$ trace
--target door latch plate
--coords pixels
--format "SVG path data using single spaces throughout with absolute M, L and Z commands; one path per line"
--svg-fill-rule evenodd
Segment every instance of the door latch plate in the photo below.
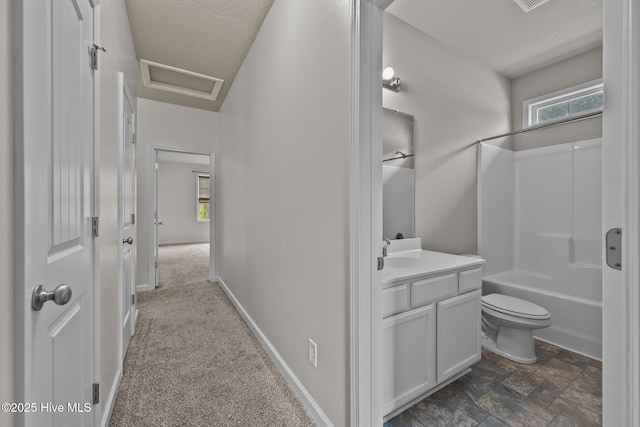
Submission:
M 621 245 L 622 247 L 622 232 L 620 228 L 613 228 L 606 233 L 606 262 L 608 266 L 612 268 L 617 270 L 621 270 L 622 266 L 621 262 L 622 260 Z

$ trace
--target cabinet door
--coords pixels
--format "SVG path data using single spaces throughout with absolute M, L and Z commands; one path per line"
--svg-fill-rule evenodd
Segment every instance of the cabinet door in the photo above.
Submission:
M 438 320 L 437 331 L 437 381 L 441 382 L 456 374 L 480 360 L 481 356 L 480 336 L 481 314 L 481 291 L 477 290 L 442 301 L 437 304 L 437 316 Z
M 383 320 L 383 411 L 385 415 L 435 386 L 435 358 L 436 354 L 435 345 L 435 308 L 432 304 L 389 317 Z

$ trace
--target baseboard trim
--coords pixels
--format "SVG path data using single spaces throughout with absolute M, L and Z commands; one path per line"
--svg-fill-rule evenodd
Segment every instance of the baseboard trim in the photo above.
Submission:
M 333 427 L 333 424 L 314 399 L 283 359 L 261 330 L 249 315 L 219 275 L 216 280 L 249 327 L 252 332 L 285 379 L 289 386 L 296 396 L 301 402 L 314 422 L 321 427 Z
M 136 285 L 136 292 L 142 292 L 151 290 L 155 289 L 155 288 L 148 284 L 145 284 L 141 285 Z
M 208 238 L 207 240 L 183 240 L 171 241 L 159 242 L 158 245 L 160 246 L 177 245 L 190 244 L 194 244 L 209 243 L 209 242 Z
M 104 409 L 101 424 L 102 427 L 108 427 L 112 413 L 122 377 L 122 366 L 117 370 L 114 381 L 107 400 L 103 406 Z

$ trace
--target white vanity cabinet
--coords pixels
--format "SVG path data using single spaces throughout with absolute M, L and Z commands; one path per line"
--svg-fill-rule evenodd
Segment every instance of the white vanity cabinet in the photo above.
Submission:
M 383 411 L 386 415 L 418 398 L 428 395 L 430 390 L 435 390 L 457 376 L 480 359 L 481 285 L 482 269 L 476 265 L 463 265 L 457 270 L 432 273 L 386 283 L 382 293 L 383 319 Z
M 436 341 L 437 355 L 437 382 L 441 383 L 480 360 L 481 356 L 480 331 L 481 321 L 481 290 L 475 290 L 437 303 L 437 337 Z
M 385 414 L 424 393 L 436 385 L 436 349 L 434 345 L 436 338 L 436 310 L 433 304 L 425 306 L 383 319 L 383 410 Z

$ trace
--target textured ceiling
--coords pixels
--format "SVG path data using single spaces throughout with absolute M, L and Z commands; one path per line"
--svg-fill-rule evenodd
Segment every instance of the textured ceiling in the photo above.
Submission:
M 511 0 L 395 0 L 387 11 L 433 37 L 453 49 L 475 58 L 508 77 L 514 77 L 596 46 L 602 43 L 602 0 L 552 0 L 526 14 Z M 218 111 L 274 0 L 126 0 L 128 15 L 138 58 L 147 60 L 223 79 L 224 83 L 216 102 L 144 87 L 139 73 L 137 96 L 196 108 Z
M 525 14 L 512 0 L 395 0 L 387 11 L 453 49 L 475 58 L 508 77 L 512 78 L 602 44 L 603 16 L 603 0 L 552 0 Z
M 274 0 L 126 0 L 127 11 L 138 58 L 147 60 L 223 79 L 224 83 L 216 102 L 144 87 L 140 73 L 138 77 L 137 96 L 196 108 L 218 111 L 262 23 Z

